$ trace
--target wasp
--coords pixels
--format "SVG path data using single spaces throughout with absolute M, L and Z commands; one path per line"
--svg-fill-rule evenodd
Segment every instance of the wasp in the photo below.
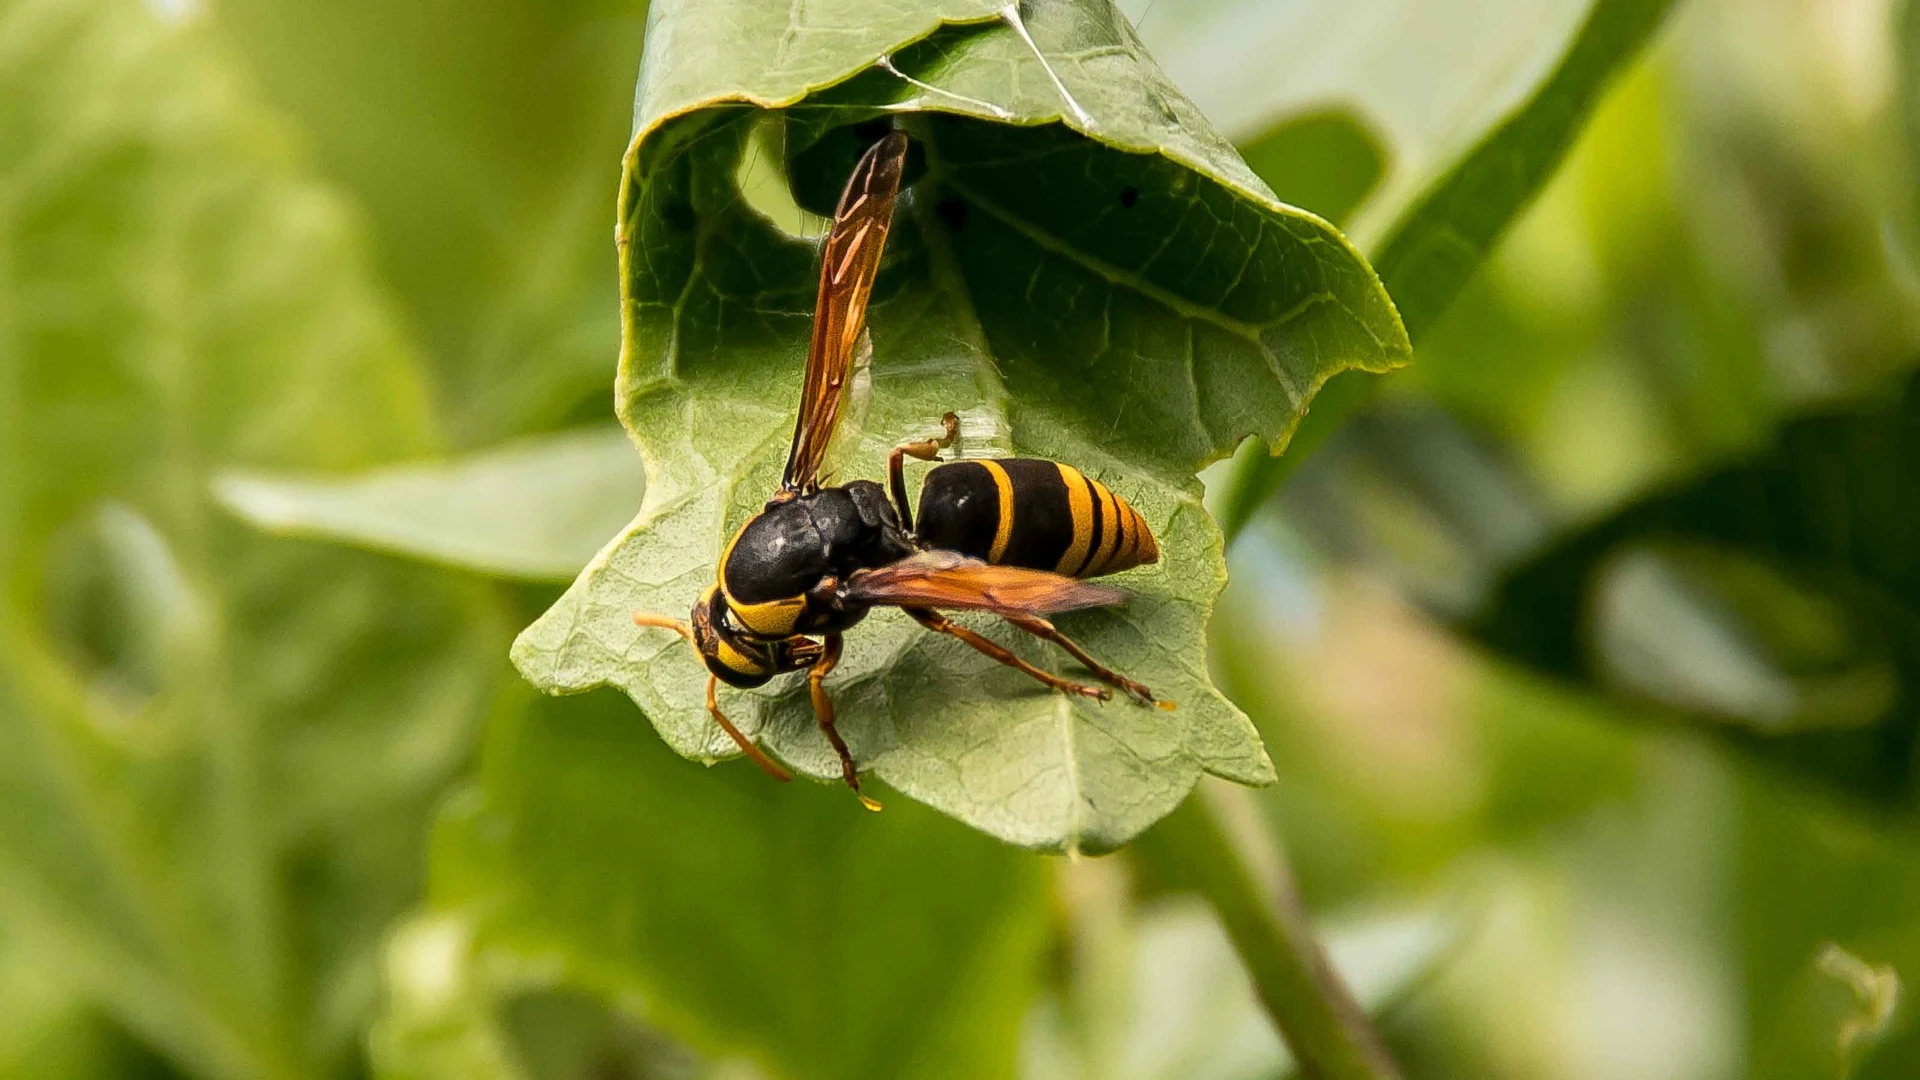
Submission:
M 718 702 L 718 685 L 754 688 L 783 673 L 806 671 L 817 724 L 838 754 L 844 781 L 870 810 L 880 805 L 860 792 L 859 769 L 835 725 L 835 708 L 823 684 L 842 656 L 843 634 L 875 607 L 897 607 L 930 631 L 948 635 L 1058 691 L 1106 701 L 1116 688 L 1145 703 L 1171 709 L 1145 686 L 1102 665 L 1047 620 L 1050 614 L 1123 602 L 1126 591 L 1082 580 L 1158 561 L 1158 543 L 1141 514 L 1101 482 L 1064 463 L 1026 457 L 937 463 L 923 478 L 917 520 L 905 494 L 904 459 L 935 461 L 959 436 L 956 416 L 944 415 L 942 436 L 900 444 L 888 455 L 888 488 L 868 479 L 823 487 L 818 476 L 840 416 L 852 361 L 863 342 L 867 309 L 897 200 L 908 147 L 907 136 L 893 131 L 871 146 L 857 164 L 840 198 L 826 243 L 799 409 L 780 488 L 733 536 L 720 558 L 714 583 L 695 601 L 688 620 L 636 612 L 636 624 L 673 630 L 691 642 L 710 672 L 705 703 L 715 721 L 763 771 L 783 781 L 792 778 L 726 718 Z M 943 611 L 985 611 L 1064 650 L 1105 686 L 1077 683 L 1034 666 L 1001 645 L 949 619 Z

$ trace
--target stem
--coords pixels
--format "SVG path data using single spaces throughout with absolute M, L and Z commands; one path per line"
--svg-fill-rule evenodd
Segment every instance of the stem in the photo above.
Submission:
M 1181 806 L 1141 840 L 1136 849 L 1169 879 L 1198 890 L 1214 908 L 1253 980 L 1259 997 L 1307 1080 L 1401 1080 L 1379 1036 L 1315 938 L 1277 843 L 1245 790 L 1208 777 Z

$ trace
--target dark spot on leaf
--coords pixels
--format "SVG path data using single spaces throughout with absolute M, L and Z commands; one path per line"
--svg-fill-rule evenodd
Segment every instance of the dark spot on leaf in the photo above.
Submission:
M 1119 197 L 1120 202 L 1123 208 L 1131 209 L 1136 205 L 1139 195 L 1138 188 L 1129 185 L 1121 190 Z
M 957 197 L 942 200 L 936 204 L 936 212 L 945 225 L 952 231 L 959 231 L 964 227 L 968 212 L 968 205 Z
M 691 206 L 676 202 L 668 204 L 662 208 L 661 216 L 668 227 L 677 232 L 691 231 L 696 225 L 696 216 Z

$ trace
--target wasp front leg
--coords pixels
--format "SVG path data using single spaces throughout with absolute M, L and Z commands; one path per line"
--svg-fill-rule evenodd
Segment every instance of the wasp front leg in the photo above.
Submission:
M 826 677 L 837 665 L 842 653 L 843 640 L 840 634 L 827 634 L 825 638 L 825 647 L 809 671 L 809 691 L 817 722 L 838 756 L 842 767 L 843 780 L 867 809 L 874 811 L 882 809 L 881 804 L 861 793 L 857 768 L 849 749 L 837 730 L 835 707 L 823 684 Z
M 791 774 L 774 761 L 728 719 L 719 706 L 717 694 L 719 683 L 717 676 L 709 675 L 706 691 L 706 706 L 712 718 L 746 755 L 768 775 L 777 780 L 785 782 L 792 780 Z
M 912 513 L 907 499 L 904 475 L 904 459 L 909 456 L 922 461 L 937 461 L 939 451 L 951 446 L 957 440 L 959 428 L 956 413 L 946 412 L 942 418 L 944 432 L 941 437 L 924 439 L 897 445 L 889 454 L 888 469 L 890 494 L 903 529 L 911 534 L 913 528 Z

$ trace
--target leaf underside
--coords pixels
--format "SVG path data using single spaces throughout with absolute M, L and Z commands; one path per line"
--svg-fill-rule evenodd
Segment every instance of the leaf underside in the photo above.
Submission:
M 775 92 L 758 73 L 779 63 L 779 34 L 698 75 L 654 70 L 695 61 L 659 50 L 661 27 L 724 26 L 727 13 L 658 5 L 621 201 L 624 336 L 617 402 L 649 473 L 644 507 L 513 649 L 520 671 L 549 693 L 616 685 L 637 702 L 676 752 L 708 762 L 737 752 L 703 710 L 704 668 L 680 640 L 632 624 L 635 610 L 682 614 L 712 578 L 720 546 L 775 490 L 795 406 L 817 269 L 813 245 L 785 235 L 743 201 L 735 179 L 756 123 L 784 122 L 790 184 L 804 206 L 844 177 L 861 143 L 841 136 L 847 125 L 890 114 L 918 145 L 869 321 L 874 344 L 871 391 L 850 443 L 849 474 L 878 477 L 891 444 L 935 432 L 944 411 L 963 415 L 961 454 L 1018 453 L 1069 461 L 1134 503 L 1159 536 L 1164 561 L 1115 579 L 1136 594 L 1127 605 L 1058 619 L 1094 655 L 1179 703 L 1177 712 L 1065 698 L 891 612 L 877 612 L 849 635 L 846 659 L 829 682 L 855 759 L 893 787 L 1007 841 L 1037 849 L 1102 851 L 1120 845 L 1173 808 L 1204 771 L 1249 784 L 1270 781 L 1273 770 L 1248 720 L 1213 688 L 1206 673 L 1205 627 L 1224 576 L 1219 533 L 1199 504 L 1194 472 L 1250 434 L 1282 442 L 1323 380 L 1343 368 L 1385 369 L 1406 360 L 1406 336 L 1371 270 L 1329 225 L 1278 204 L 1142 53 L 1123 19 L 1101 4 L 1031 3 L 1023 20 L 939 26 L 886 46 L 888 71 L 873 50 L 834 46 L 832 74 Z M 727 713 L 774 755 L 810 777 L 835 778 L 839 770 L 797 678 L 722 696 Z M 1074 676 L 1058 656 L 971 616 L 967 620 L 1038 664 Z M 773 111 L 728 104 L 742 85 Z

